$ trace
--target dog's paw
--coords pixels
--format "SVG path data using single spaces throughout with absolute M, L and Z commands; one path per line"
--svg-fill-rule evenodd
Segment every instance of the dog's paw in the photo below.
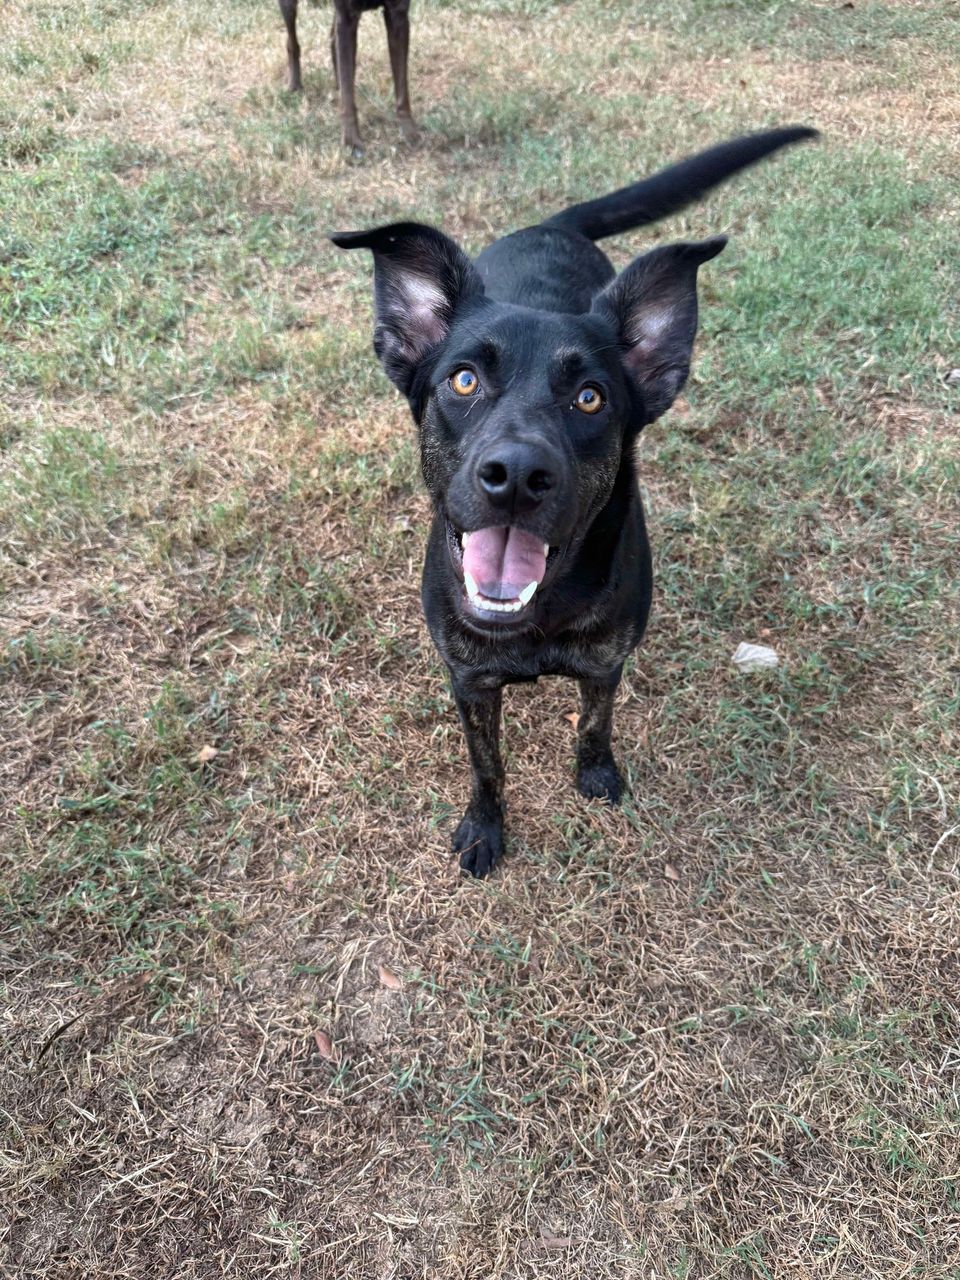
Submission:
M 486 822 L 473 816 L 468 812 L 461 821 L 453 836 L 453 849 L 459 856 L 461 868 L 476 878 L 483 878 L 488 874 L 503 852 L 502 822 Z
M 609 762 L 592 764 L 578 768 L 577 775 L 577 788 L 582 795 L 589 799 L 601 799 L 612 805 L 619 804 L 623 789 L 622 778 L 612 758 Z

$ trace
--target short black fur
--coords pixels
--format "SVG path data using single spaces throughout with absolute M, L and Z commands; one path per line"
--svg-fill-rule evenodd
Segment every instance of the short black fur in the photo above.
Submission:
M 485 876 L 503 851 L 504 775 L 499 746 L 501 688 L 549 674 L 578 679 L 581 695 L 576 764 L 578 789 L 586 796 L 617 803 L 623 784 L 611 748 L 613 702 L 625 660 L 644 634 L 652 596 L 651 559 L 633 456 L 638 432 L 667 409 L 686 381 L 697 322 L 697 268 L 723 250 L 725 238 L 657 247 L 617 274 L 594 240 L 664 217 L 782 146 L 815 136 L 809 128 L 787 128 L 734 139 L 605 198 L 587 202 L 493 243 L 473 263 L 453 241 L 434 228 L 408 223 L 330 237 L 339 247 L 371 249 L 375 264 L 375 349 L 391 379 L 407 397 L 419 430 L 422 470 L 434 509 L 421 591 L 429 631 L 448 668 L 468 747 L 473 779 L 471 799 L 452 840 L 465 871 Z

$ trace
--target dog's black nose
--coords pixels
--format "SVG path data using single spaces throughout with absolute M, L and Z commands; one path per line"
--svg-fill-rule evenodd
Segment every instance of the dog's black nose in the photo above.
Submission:
M 518 511 L 529 510 L 539 504 L 556 485 L 556 476 L 553 461 L 543 448 L 528 442 L 506 442 L 487 454 L 477 465 L 476 475 L 480 489 L 493 505 Z

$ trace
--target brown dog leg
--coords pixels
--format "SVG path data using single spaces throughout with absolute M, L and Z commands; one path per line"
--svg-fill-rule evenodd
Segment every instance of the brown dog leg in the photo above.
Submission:
M 297 39 L 296 26 L 298 0 L 279 0 L 280 9 L 287 31 L 288 89 L 293 92 L 298 92 L 302 90 L 300 55 L 300 47 Z
M 408 87 L 409 27 L 409 0 L 384 0 L 384 17 L 395 92 L 396 111 L 402 136 L 407 143 L 414 143 L 417 139 L 417 131 L 411 110 Z
M 334 51 L 334 65 L 339 91 L 343 145 L 356 157 L 362 156 L 362 146 L 357 115 L 355 97 L 356 55 L 359 14 L 338 6 L 335 14 L 333 43 Z

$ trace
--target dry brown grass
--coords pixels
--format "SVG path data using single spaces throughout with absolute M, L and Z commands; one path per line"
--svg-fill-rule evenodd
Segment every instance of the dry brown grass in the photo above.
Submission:
M 928 157 L 934 144 L 943 144 L 942 163 L 953 164 L 957 152 L 953 142 L 960 128 L 960 72 L 955 58 L 931 51 L 916 53 L 907 68 L 854 59 L 821 59 L 811 62 L 752 49 L 735 56 L 690 60 L 679 49 L 662 48 L 666 41 L 654 42 L 658 56 L 655 62 L 643 68 L 625 68 L 625 76 L 597 78 L 590 86 L 591 94 L 666 93 L 683 100 L 753 118 L 812 119 L 830 140 L 893 144 L 907 157 Z

